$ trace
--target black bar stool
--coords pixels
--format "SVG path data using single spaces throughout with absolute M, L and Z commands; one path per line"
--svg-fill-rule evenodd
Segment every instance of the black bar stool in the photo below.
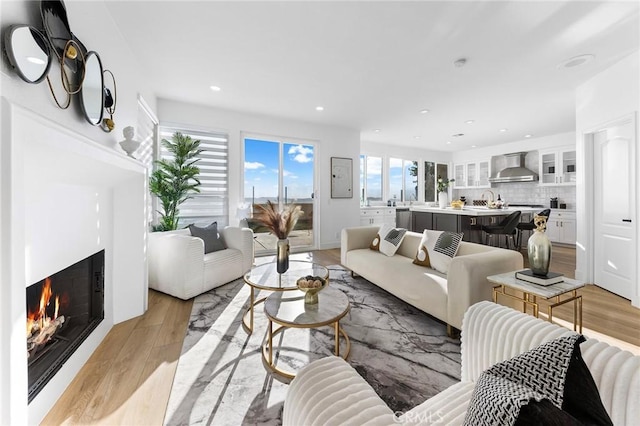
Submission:
M 509 239 L 513 244 L 514 250 L 518 248 L 514 239 L 514 235 L 516 234 L 516 228 L 520 220 L 521 211 L 514 211 L 505 218 L 497 225 L 484 225 L 480 228 L 485 232 L 485 244 L 488 245 L 494 235 L 504 235 L 507 248 L 510 248 Z M 498 246 L 500 246 L 499 239 L 498 240 Z
M 521 250 L 522 235 L 523 231 L 528 231 L 530 236 L 536 228 L 534 223 L 535 215 L 530 222 L 522 222 L 517 225 L 517 242 L 518 250 Z M 544 216 L 548 219 L 550 215 L 550 209 L 545 209 L 537 214 L 540 216 Z

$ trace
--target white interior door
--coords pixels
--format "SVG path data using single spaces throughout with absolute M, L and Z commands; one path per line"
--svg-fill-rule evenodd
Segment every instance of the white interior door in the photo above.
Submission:
M 628 299 L 632 298 L 636 281 L 636 265 L 637 259 L 636 246 L 635 177 L 634 161 L 635 157 L 635 123 L 630 117 L 594 134 L 594 217 L 595 221 L 594 232 L 594 280 L 597 285 Z

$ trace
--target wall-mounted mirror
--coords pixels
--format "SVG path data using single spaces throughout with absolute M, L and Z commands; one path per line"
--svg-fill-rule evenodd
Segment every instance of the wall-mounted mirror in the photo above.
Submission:
M 85 117 L 92 125 L 97 125 L 101 123 L 104 111 L 104 85 L 102 64 L 100 58 L 96 52 L 92 51 L 87 53 L 85 60 L 85 74 L 80 95 L 80 99 Z
M 15 69 L 18 75 L 25 81 L 29 83 L 38 83 L 46 77 L 51 63 L 51 51 L 47 42 L 43 34 L 35 28 L 25 25 L 17 25 L 9 28 L 6 33 L 5 40 L 5 49 L 10 63 Z

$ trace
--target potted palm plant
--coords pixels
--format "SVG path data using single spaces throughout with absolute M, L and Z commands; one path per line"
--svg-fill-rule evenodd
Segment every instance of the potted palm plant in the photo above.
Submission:
M 155 162 L 156 167 L 150 178 L 150 192 L 159 198 L 161 206 L 160 217 L 160 223 L 153 228 L 157 231 L 167 231 L 177 229 L 179 218 L 178 206 L 191 197 L 193 193 L 199 193 L 200 181 L 198 177 L 200 170 L 196 165 L 199 160 L 198 156 L 203 151 L 199 148 L 201 140 L 195 140 L 188 136 L 176 131 L 171 140 L 163 139 L 162 144 L 172 155 L 172 159 L 163 159 Z

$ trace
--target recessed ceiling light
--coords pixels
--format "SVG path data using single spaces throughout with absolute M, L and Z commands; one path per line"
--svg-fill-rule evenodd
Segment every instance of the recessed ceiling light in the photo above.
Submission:
M 381 130 L 379 129 L 375 129 L 374 132 L 376 133 L 380 133 Z
M 415 136 L 412 138 L 416 139 L 416 140 L 421 138 L 421 136 Z
M 579 66 L 587 63 L 594 59 L 595 56 L 591 54 L 585 54 L 583 55 L 576 56 L 561 62 L 558 66 L 558 68 L 571 68 Z
M 502 132 L 505 132 L 509 129 L 505 128 L 503 128 L 498 131 Z
M 474 122 L 474 120 L 468 120 L 464 123 L 469 124 L 473 124 Z
M 530 138 L 533 136 L 531 134 L 527 134 L 523 136 L 526 138 Z
M 447 141 L 446 144 L 451 144 L 451 141 Z
M 477 146 L 476 145 L 472 145 L 471 148 L 476 148 Z
M 324 109 L 324 107 L 320 106 L 318 106 L 314 109 L 316 109 L 316 111 L 323 111 Z
M 457 134 L 453 134 L 452 137 L 461 137 L 465 135 L 463 133 L 459 133 Z
M 422 114 L 425 114 L 431 112 L 427 109 L 424 109 L 420 110 L 421 115 Z
M 210 85 L 210 89 L 213 91 L 217 92 L 221 91 L 221 88 L 217 86 L 212 85 L 211 87 Z

